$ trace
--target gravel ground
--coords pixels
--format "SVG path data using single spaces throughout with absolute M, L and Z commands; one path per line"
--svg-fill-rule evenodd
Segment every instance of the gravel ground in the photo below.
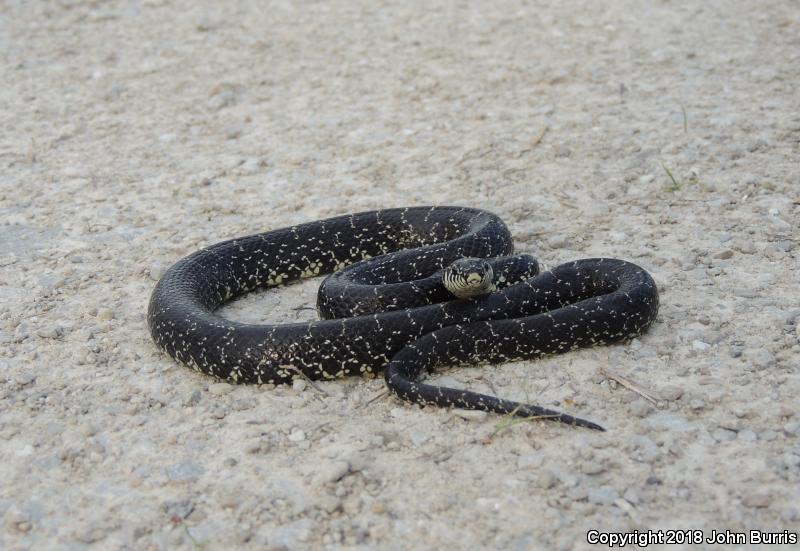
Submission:
M 0 3 L 0 221 L 0 546 L 4 549 L 566 549 L 587 547 L 585 530 L 683 529 L 796 531 L 800 522 L 800 282 L 798 278 L 800 207 L 800 7 L 792 1 L 686 0 L 434 2 L 254 2 L 250 1 L 28 2 Z M 358 379 L 277 388 L 228 386 L 176 365 L 152 345 L 143 320 L 149 293 L 163 269 L 186 253 L 223 239 L 347 212 L 383 207 L 441 203 L 487 207 L 507 220 L 521 251 L 535 252 L 548 264 L 601 254 L 629 259 L 649 269 L 661 288 L 662 310 L 650 332 L 633 342 L 530 362 L 448 370 L 433 379 L 557 407 L 602 423 L 611 430 L 603 434 L 540 422 L 508 424 L 500 416 L 418 408 L 383 395 L 383 381 Z M 311 318 L 316 280 L 245 298 L 225 309 L 236 319 L 280 321 Z M 653 405 L 600 370 L 629 378 L 659 398 Z

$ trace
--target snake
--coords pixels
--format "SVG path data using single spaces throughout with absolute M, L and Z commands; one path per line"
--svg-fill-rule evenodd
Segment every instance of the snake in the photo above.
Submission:
M 487 411 L 521 417 L 540 418 L 597 430 L 606 430 L 597 423 L 545 407 L 423 382 L 424 375 L 440 367 L 464 364 L 499 364 L 632 339 L 645 331 L 656 318 L 659 302 L 656 283 L 646 270 L 631 262 L 612 258 L 588 258 L 571 261 L 542 272 L 534 256 L 514 253 L 514 243 L 507 225 L 496 215 L 483 209 L 454 206 L 418 206 L 375 210 L 333 217 L 224 241 L 191 253 L 168 268 L 155 285 L 148 305 L 147 322 L 154 343 L 179 363 L 230 383 L 283 384 L 302 376 L 312 381 L 354 375 L 375 376 L 382 371 L 389 392 L 403 400 L 423 405 Z M 319 320 L 276 324 L 251 324 L 225 319 L 217 311 L 223 304 L 250 291 L 286 285 L 301 279 L 326 275 L 316 297 Z

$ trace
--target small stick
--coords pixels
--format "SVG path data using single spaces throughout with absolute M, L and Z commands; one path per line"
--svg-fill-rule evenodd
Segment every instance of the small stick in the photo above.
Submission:
M 659 399 L 651 392 L 634 382 L 620 375 L 613 373 L 605 368 L 600 368 L 599 372 L 603 375 L 611 379 L 616 381 L 623 386 L 637 394 L 638 394 L 656 406 L 659 401 Z
M 319 393 L 327 397 L 331 396 L 324 390 L 320 387 L 301 370 L 295 366 L 290 365 L 286 367 L 297 373 L 315 390 Z
M 366 407 L 368 406 L 374 402 L 388 395 L 390 391 L 386 390 L 385 390 L 372 398 L 362 405 L 361 407 Z
M 532 141 L 529 146 L 520 150 L 516 153 L 515 158 L 518 158 L 534 149 L 543 139 L 545 135 L 549 128 L 546 124 L 540 131 L 538 135 Z

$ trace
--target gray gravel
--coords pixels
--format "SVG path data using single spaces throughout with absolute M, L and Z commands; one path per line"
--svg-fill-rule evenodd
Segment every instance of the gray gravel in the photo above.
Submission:
M 800 372 L 800 280 L 797 276 L 800 212 L 800 103 L 800 14 L 793 2 L 690 1 L 403 3 L 380 5 L 370 2 L 280 3 L 147 0 L 143 2 L 8 2 L 0 5 L 0 106 L 0 334 L 0 549 L 584 549 L 586 529 L 683 528 L 778 531 L 797 526 L 800 497 Z M 634 342 L 537 361 L 454 369 L 431 379 L 567 410 L 608 427 L 602 435 L 541 422 L 509 423 L 495 415 L 416 408 L 386 396 L 380 378 L 261 388 L 224 385 L 174 364 L 152 346 L 143 321 L 149 293 L 165 268 L 183 255 L 218 240 L 357 210 L 433 202 L 486 207 L 506 219 L 521 250 L 537 253 L 548 266 L 581 257 L 608 255 L 633 260 L 651 271 L 662 293 L 661 313 L 651 331 Z M 316 280 L 288 288 L 247 297 L 224 309 L 224 314 L 247 322 L 312 320 Z M 633 381 L 655 396 L 655 404 L 597 372 L 602 367 Z

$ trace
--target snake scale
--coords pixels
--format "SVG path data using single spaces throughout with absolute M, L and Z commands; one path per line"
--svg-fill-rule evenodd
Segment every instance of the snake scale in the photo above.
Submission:
M 400 398 L 425 405 L 448 406 L 549 419 L 602 431 L 599 425 L 564 413 L 463 390 L 440 387 L 419 382 L 420 374 L 441 365 L 519 360 L 628 339 L 639 335 L 654 321 L 659 306 L 655 282 L 645 270 L 627 261 L 605 258 L 581 259 L 540 274 L 536 261 L 528 255 L 511 256 L 514 244 L 505 223 L 492 213 L 474 208 L 435 206 L 385 209 L 336 217 L 221 242 L 184 257 L 165 272 L 152 292 L 147 319 L 153 341 L 175 360 L 217 378 L 239 383 L 287 383 L 300 373 L 314 380 L 383 371 L 388 388 Z M 276 325 L 256 325 L 227 320 L 214 312 L 223 303 L 249 291 L 333 272 L 320 287 L 317 307 L 324 320 Z M 444 283 L 480 284 L 488 275 L 493 278 L 487 293 L 458 299 Z

